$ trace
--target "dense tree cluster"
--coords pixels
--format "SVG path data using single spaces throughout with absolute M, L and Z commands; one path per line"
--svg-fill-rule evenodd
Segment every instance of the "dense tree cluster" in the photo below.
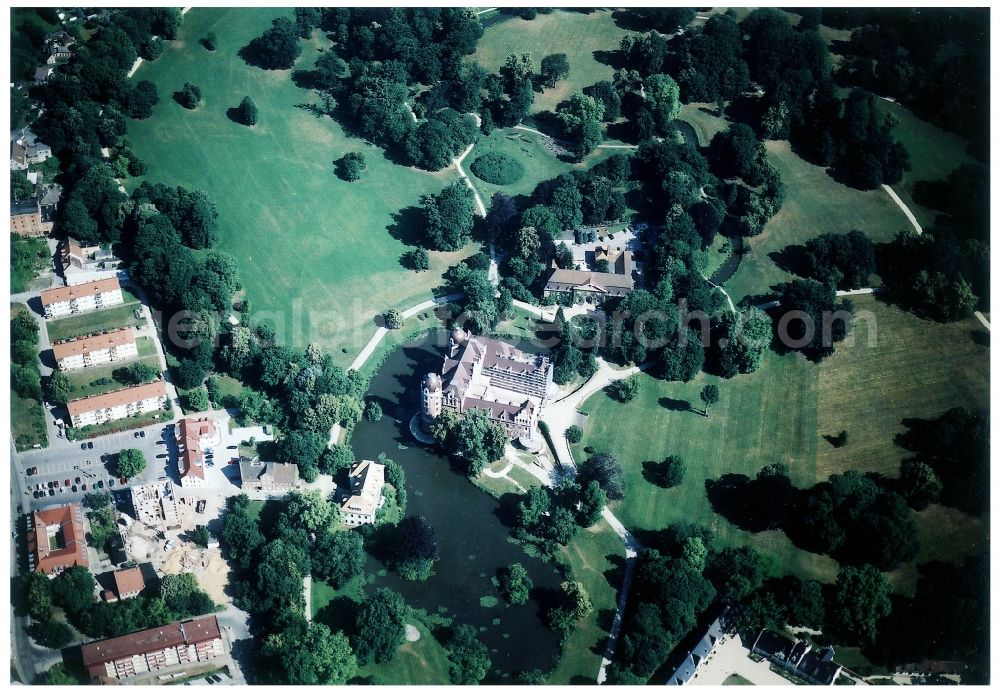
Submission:
M 455 182 L 436 194 L 425 195 L 422 199 L 423 225 L 427 247 L 435 250 L 456 251 L 466 244 L 470 239 L 473 226 L 473 218 L 475 207 L 473 192 L 462 182 Z
M 444 452 L 456 461 L 464 473 L 470 477 L 477 477 L 484 467 L 502 457 L 508 441 L 507 433 L 503 426 L 490 420 L 489 414 L 486 410 L 475 408 L 466 411 L 460 419 L 453 411 L 445 410 L 433 421 L 432 432 L 438 444 Z
M 11 389 L 23 398 L 40 402 L 42 398 L 41 378 L 37 361 L 39 328 L 37 322 L 27 309 L 18 309 L 12 310 L 10 322 L 11 346 Z
M 841 290 L 855 289 L 869 286 L 869 276 L 876 271 L 875 249 L 870 239 L 860 231 L 853 230 L 844 235 L 823 234 L 806 242 L 803 257 L 803 274 L 823 283 L 832 285 Z
M 577 480 L 564 480 L 553 488 L 533 487 L 519 499 L 514 512 L 514 536 L 537 546 L 546 557 L 554 555 L 558 545 L 566 545 L 572 541 L 579 528 L 586 528 L 597 522 L 608 498 L 598 481 L 581 480 L 578 476 Z
M 260 36 L 252 40 L 243 51 L 249 62 L 264 69 L 273 70 L 290 69 L 302 51 L 299 42 L 300 35 L 297 27 L 291 20 L 285 17 L 280 17 L 272 20 L 272 26 Z
M 855 8 L 850 14 L 844 10 L 825 10 L 822 15 L 824 23 L 831 22 L 843 28 L 853 28 L 850 40 L 842 47 L 843 59 L 837 76 L 845 82 L 866 88 L 875 93 L 900 99 L 921 117 L 961 135 L 974 143 L 972 150 L 979 150 L 978 143 L 985 142 L 988 109 L 986 77 L 988 73 L 988 32 L 984 31 L 985 18 L 979 11 L 955 12 L 948 8 L 870 8 Z
M 853 317 L 853 305 L 847 298 L 837 302 L 835 287 L 808 280 L 796 280 L 777 285 L 780 304 L 776 311 L 777 318 L 775 331 L 783 346 L 798 350 L 811 359 L 818 361 L 830 356 L 835 350 L 835 343 L 843 341 L 851 329 Z
M 390 565 L 404 579 L 415 581 L 424 581 L 431 575 L 433 564 L 438 558 L 438 544 L 436 531 L 423 516 L 409 516 L 402 519 L 395 528 Z
M 472 625 L 463 624 L 454 629 L 451 637 L 447 644 L 449 664 L 449 678 L 452 683 L 458 685 L 476 685 L 486 677 L 491 665 L 488 648 L 477 638 L 478 632 Z
M 363 153 L 359 152 L 348 152 L 336 162 L 337 175 L 344 180 L 350 182 L 358 180 L 364 172 L 366 168 L 366 161 Z

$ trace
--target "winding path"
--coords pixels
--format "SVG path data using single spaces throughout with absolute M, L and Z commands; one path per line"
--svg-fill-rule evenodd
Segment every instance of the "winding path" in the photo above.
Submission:
M 472 142 L 460 156 L 452 159 L 456 169 L 474 195 L 478 214 L 482 217 L 486 217 L 486 209 L 479 192 L 463 169 L 461 163 L 474 147 Z

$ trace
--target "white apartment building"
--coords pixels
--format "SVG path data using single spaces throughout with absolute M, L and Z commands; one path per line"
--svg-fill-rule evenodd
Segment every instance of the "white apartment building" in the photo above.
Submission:
M 102 424 L 135 415 L 154 411 L 165 407 L 167 399 L 164 381 L 160 380 L 151 383 L 132 387 L 100 395 L 70 401 L 67 405 L 73 427 Z
M 121 288 L 117 278 L 110 278 L 83 284 L 52 289 L 41 292 L 40 297 L 46 319 L 51 319 L 109 307 L 122 304 L 124 300 Z
M 384 504 L 385 499 L 382 493 L 384 482 L 384 465 L 370 460 L 363 460 L 356 464 L 350 473 L 351 493 L 341 502 L 341 520 L 345 525 L 352 526 L 374 523 L 377 510 Z
M 138 356 L 137 348 L 132 328 L 128 327 L 95 336 L 66 341 L 52 345 L 53 354 L 60 371 L 69 371 L 132 359 Z

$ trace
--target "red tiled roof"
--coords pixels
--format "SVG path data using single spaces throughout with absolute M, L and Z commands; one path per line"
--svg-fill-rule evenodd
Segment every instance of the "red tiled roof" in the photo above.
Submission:
M 120 284 L 117 278 L 113 277 L 82 284 L 45 290 L 40 293 L 41 302 L 43 306 L 59 303 L 73 299 L 109 292 L 120 289 Z
M 67 403 L 67 409 L 72 417 L 83 413 L 139 402 L 154 397 L 166 397 L 165 383 L 161 379 L 151 383 L 127 388 L 104 394 L 74 400 Z
M 88 568 L 87 553 L 82 508 L 76 504 L 71 504 L 33 513 L 33 530 L 28 539 L 29 551 L 35 563 L 35 570 L 47 574 L 58 568 L 76 565 Z M 48 527 L 57 525 L 61 528 L 63 548 L 52 549 L 49 545 Z
M 183 645 L 195 645 L 221 638 L 221 632 L 215 614 L 206 617 L 182 622 L 176 622 L 163 626 L 136 632 L 119 637 L 92 642 L 81 646 L 81 655 L 83 663 L 93 677 L 106 673 L 103 666 L 105 663 Z
M 133 342 L 135 337 L 132 328 L 128 327 L 95 336 L 66 341 L 52 345 L 53 354 L 57 361 L 73 355 L 84 355 L 96 351 L 108 349 Z
M 118 570 L 113 573 L 117 593 L 119 597 L 141 591 L 145 588 L 145 584 L 140 567 L 133 567 L 128 569 Z

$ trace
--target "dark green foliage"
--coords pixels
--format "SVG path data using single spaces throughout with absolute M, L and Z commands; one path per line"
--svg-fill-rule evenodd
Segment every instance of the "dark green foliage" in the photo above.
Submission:
M 362 537 L 358 534 L 350 531 L 331 531 L 326 529 L 319 532 L 313 549 L 312 560 L 313 575 L 337 590 L 363 571 L 365 559 Z
M 429 269 L 429 256 L 426 250 L 421 247 L 419 247 L 411 251 L 406 252 L 403 256 L 402 261 L 403 265 L 415 271 L 425 271 Z
M 38 674 L 32 683 L 35 685 L 49 685 L 53 686 L 66 685 L 80 685 L 81 683 L 77 678 L 69 674 L 62 663 L 57 663 L 45 671 Z
M 356 613 L 355 628 L 351 641 L 360 664 L 385 663 L 393 659 L 405 639 L 405 624 L 409 611 L 401 595 L 387 588 L 379 588 L 365 599 Z
M 542 83 L 545 87 L 550 88 L 555 87 L 556 83 L 567 78 L 570 71 L 570 66 L 566 54 L 560 53 L 547 55 L 541 59 L 540 66 L 539 76 Z
M 131 448 L 120 451 L 117 455 L 115 461 L 115 473 L 121 477 L 132 478 L 140 474 L 146 467 L 146 461 L 142 452 L 138 449 Z
M 278 442 L 278 455 L 280 460 L 298 464 L 300 476 L 307 482 L 312 482 L 318 474 L 320 457 L 326 447 L 327 435 L 317 432 L 302 430 L 289 430 Z
M 491 664 L 488 649 L 477 638 L 478 631 L 471 625 L 463 624 L 454 629 L 452 636 L 447 645 L 449 662 L 449 678 L 452 683 L 458 685 L 475 685 L 484 679 L 489 671 Z
M 414 165 L 427 170 L 436 171 L 448 166 L 454 158 L 479 136 L 472 117 L 460 114 L 450 109 L 434 112 L 426 121 L 409 130 L 403 142 L 403 146 L 408 159 Z
M 474 197 L 472 191 L 461 182 L 455 182 L 436 195 L 427 195 L 422 198 L 424 230 L 428 248 L 447 251 L 456 251 L 468 242 L 472 230 L 474 206 Z
M 78 566 L 73 566 L 63 571 L 52 580 L 52 598 L 54 605 L 62 607 L 71 618 L 83 615 L 90 607 L 94 599 L 94 579 L 89 570 Z
M 802 351 L 807 357 L 818 361 L 833 354 L 836 342 L 843 341 L 851 327 L 853 306 L 848 299 L 837 303 L 834 287 L 802 279 L 777 285 L 780 304 L 776 329 L 778 338 L 785 347 Z M 782 326 L 782 316 L 788 317 Z
M 680 485 L 683 481 L 684 476 L 686 472 L 686 465 L 680 456 L 672 455 L 657 464 L 653 474 L 653 478 L 656 484 L 667 489 Z
M 589 528 L 595 524 L 601 519 L 603 511 L 607 502 L 607 496 L 600 484 L 597 480 L 590 480 L 583 488 L 580 495 L 580 506 L 577 520 L 579 525 L 584 528 Z
M 752 187 L 758 186 L 762 181 L 763 168 L 766 164 L 766 151 L 750 127 L 741 123 L 732 123 L 727 131 L 719 132 L 713 137 L 708 150 L 708 155 L 714 171 L 719 175 L 726 178 L 739 178 Z
M 376 400 L 370 400 L 365 404 L 364 418 L 369 421 L 376 422 L 382 419 L 383 413 L 381 405 Z
M 909 430 L 896 436 L 896 444 L 914 453 L 914 461 L 927 464 L 942 482 L 941 503 L 955 507 L 971 514 L 981 515 L 988 509 L 987 492 L 989 488 L 989 418 L 985 413 L 955 408 L 932 420 L 908 419 L 902 422 Z M 918 466 L 904 462 L 920 474 L 914 477 L 923 483 L 918 487 L 923 495 L 933 491 L 933 483 Z M 916 491 L 904 484 L 904 493 Z M 910 486 L 915 482 L 908 474 Z
M 48 392 L 51 402 L 60 405 L 64 405 L 73 398 L 72 392 L 74 388 L 70 380 L 62 371 L 54 371 L 49 380 Z
M 347 637 L 341 632 L 332 632 L 326 624 L 319 622 L 308 622 L 302 615 L 282 613 L 282 628 L 264 638 L 260 649 L 265 682 L 283 685 L 343 685 L 357 672 L 357 661 Z
M 272 27 L 265 31 L 261 36 L 254 39 L 244 50 L 245 57 L 253 64 L 264 69 L 273 70 L 290 69 L 302 51 L 299 42 L 299 30 L 292 21 L 283 17 L 272 20 Z
M 711 556 L 705 570 L 705 574 L 712 582 L 721 598 L 736 601 L 743 599 L 759 586 L 766 575 L 768 568 L 764 558 L 755 550 L 747 545 L 738 547 L 727 547 Z
M 212 51 L 216 50 L 217 42 L 217 37 L 215 32 L 209 32 L 201 39 L 201 43 L 207 50 Z
M 363 153 L 357 152 L 348 152 L 336 162 L 337 175 L 347 181 L 355 181 L 359 179 L 366 168 L 366 162 Z
M 162 577 L 159 590 L 159 594 L 166 606 L 173 614 L 186 616 L 201 615 L 213 612 L 216 608 L 209 596 L 200 589 L 195 575 L 190 573 L 168 574 Z
M 25 239 L 11 234 L 10 245 L 10 257 L 11 261 L 10 280 L 10 290 L 12 294 L 26 291 L 29 284 L 41 270 L 50 265 L 51 255 L 44 239 Z
M 471 171 L 479 178 L 494 185 L 511 185 L 517 182 L 524 175 L 524 169 L 520 162 L 504 154 L 495 152 L 488 152 L 474 159 L 470 166 Z
M 242 494 L 229 500 L 227 513 L 224 518 L 222 538 L 229 560 L 239 569 L 245 571 L 253 566 L 257 550 L 264 544 L 265 540 L 260 531 L 257 521 L 253 518 L 249 506 L 249 498 Z
M 193 539 L 196 544 L 204 548 L 208 547 L 211 537 L 207 526 L 203 525 L 198 525 L 193 533 Z
M 18 201 L 27 200 L 35 196 L 35 187 L 27 178 L 26 172 L 13 170 L 10 173 L 10 199 L 12 203 Z
M 624 484 L 624 477 L 621 465 L 611 453 L 600 453 L 592 456 L 579 465 L 577 479 L 581 485 L 586 485 L 592 480 L 596 480 L 611 500 L 620 500 L 624 498 L 625 489 Z
M 614 381 L 605 388 L 610 397 L 622 403 L 627 403 L 633 400 L 638 393 L 639 387 L 639 380 L 637 375 L 632 376 Z
M 438 546 L 436 530 L 421 516 L 409 516 L 400 521 L 397 526 L 393 546 L 393 556 L 391 562 L 394 570 L 404 579 L 422 581 L 430 576 L 433 564 L 438 558 Z
M 156 379 L 159 375 L 157 369 L 143 362 L 135 362 L 115 370 L 113 374 L 115 379 L 123 383 L 135 385 L 142 384 Z
M 46 621 L 34 623 L 28 628 L 28 632 L 34 641 L 43 646 L 55 649 L 61 649 L 74 641 L 74 635 L 72 630 L 65 622 L 58 620 L 46 620 Z
M 853 230 L 844 235 L 824 234 L 806 242 L 804 257 L 804 274 L 824 284 L 831 284 L 842 290 L 861 288 L 869 286 L 869 276 L 875 272 L 875 253 L 873 243 L 861 232 Z
M 759 309 L 753 307 L 738 313 L 727 312 L 723 315 L 721 323 L 721 338 L 716 344 L 716 357 L 718 366 L 722 375 L 729 378 L 739 373 L 753 373 L 758 369 L 773 339 L 772 322 L 769 316 Z
M 257 106 L 251 97 L 245 96 L 241 101 L 236 110 L 236 118 L 239 123 L 248 126 L 252 126 L 256 124 L 258 120 L 258 110 Z
M 24 606 L 31 617 L 36 620 L 45 621 L 49 619 L 53 603 L 53 593 L 52 582 L 46 575 L 39 572 L 31 572 L 26 574 L 22 574 L 20 578 L 20 590 Z
M 884 575 L 871 565 L 864 565 L 859 567 L 844 566 L 839 570 L 834 594 L 826 612 L 828 619 L 838 634 L 853 642 L 861 641 L 862 645 L 874 643 L 878 633 L 877 623 L 891 612 L 891 603 L 889 599 L 890 584 Z
M 218 211 L 215 205 L 203 191 L 194 190 L 190 191 L 180 186 L 173 188 L 158 183 L 152 185 L 144 181 L 132 196 L 138 202 L 150 202 L 169 220 L 171 226 L 179 233 L 184 244 L 196 249 L 210 248 L 216 241 Z M 164 229 L 165 234 L 170 234 Z
M 571 425 L 565 432 L 565 436 L 568 442 L 572 444 L 578 443 L 582 440 L 583 432 L 581 428 L 575 425 Z
M 701 391 L 699 396 L 705 406 L 705 413 L 706 417 L 709 416 L 709 410 L 711 406 L 718 402 L 720 397 L 718 386 L 714 384 L 707 384 Z
M 200 102 L 202 97 L 200 88 L 190 83 L 185 83 L 181 90 L 177 93 L 176 98 L 181 105 L 188 109 L 195 109 Z
M 522 605 L 528 600 L 533 584 L 525 568 L 519 562 L 508 567 L 500 569 L 497 574 L 499 585 L 499 591 L 506 602 L 511 605 Z
M 147 80 L 141 80 L 136 85 L 129 95 L 128 102 L 126 107 L 129 115 L 133 118 L 140 119 L 144 119 L 150 117 L 159 100 L 157 89 L 155 84 Z

